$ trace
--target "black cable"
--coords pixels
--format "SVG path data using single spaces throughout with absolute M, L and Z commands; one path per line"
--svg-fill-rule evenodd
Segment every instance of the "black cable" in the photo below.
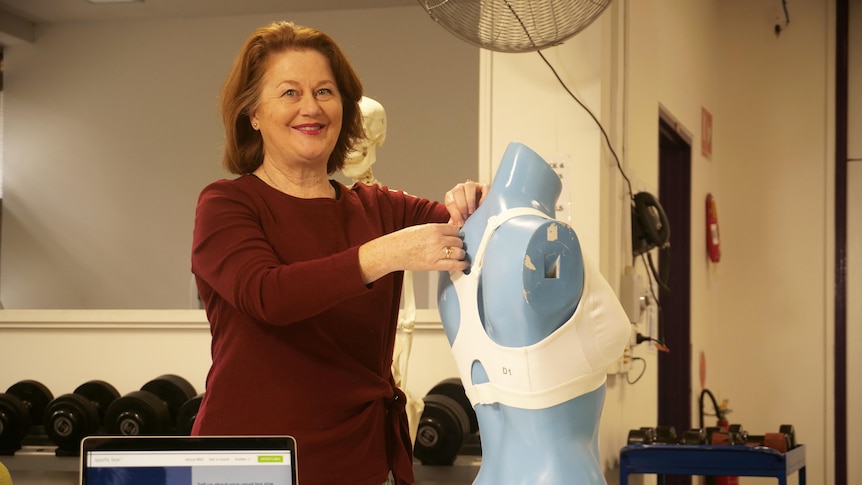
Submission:
M 645 341 L 653 341 L 658 349 L 664 352 L 670 352 L 670 349 L 665 342 L 665 330 L 663 310 L 653 285 L 653 278 L 647 275 L 649 293 L 657 309 L 657 320 L 658 338 L 644 336 L 638 333 L 636 336 L 636 343 L 639 344 Z M 646 266 L 646 261 L 642 254 L 642 260 Z
M 632 362 L 637 361 L 641 361 L 643 364 L 641 371 L 638 375 L 634 380 L 630 380 L 627 372 L 626 374 L 626 380 L 628 384 L 633 385 L 637 383 L 641 379 L 645 373 L 647 366 L 646 360 L 640 357 L 631 357 Z
M 636 333 L 636 344 L 638 345 L 644 342 L 651 342 L 655 344 L 661 351 L 669 352 L 669 349 L 660 339 L 644 335 L 640 333 Z
M 645 252 L 648 263 L 648 268 L 654 277 L 656 281 L 663 289 L 669 293 L 671 290 L 665 283 L 661 277 L 655 266 L 652 255 L 650 251 Z M 642 253 L 642 258 L 644 257 Z
M 603 126 L 592 112 L 568 87 L 548 60 L 546 59 L 541 50 L 537 50 L 536 52 L 550 69 L 558 81 L 567 93 L 589 114 L 600 130 L 602 134 L 607 146 L 615 160 L 617 168 L 627 184 L 630 199 L 634 201 L 632 186 L 630 181 L 623 169 L 620 160 L 612 146 L 607 133 Z M 521 26 L 533 47 L 537 47 L 528 29 L 521 18 L 511 5 L 509 1 L 503 0 L 506 6 Z
M 711 391 L 707 389 L 703 389 L 700 395 L 699 404 L 699 420 L 700 428 L 704 430 L 704 413 L 703 404 L 704 396 L 707 395 L 710 397 L 716 414 L 717 419 L 720 421 L 724 419 L 723 413 L 715 397 Z
M 628 188 L 628 193 L 631 200 L 634 200 L 632 186 L 630 180 L 623 169 L 619 158 L 611 144 L 607 133 L 603 126 L 594 114 L 568 87 L 561 78 L 555 69 L 545 57 L 541 51 L 537 51 L 538 54 L 545 63 L 550 69 L 558 81 L 567 93 L 588 113 L 600 130 L 603 136 L 605 142 L 616 163 L 616 165 Z

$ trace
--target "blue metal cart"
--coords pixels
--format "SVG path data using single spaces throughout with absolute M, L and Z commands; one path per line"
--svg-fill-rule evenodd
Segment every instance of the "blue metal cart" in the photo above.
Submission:
M 778 479 L 779 485 L 787 485 L 788 476 L 798 471 L 798 485 L 806 485 L 805 464 L 805 445 L 799 445 L 784 453 L 771 448 L 736 445 L 732 446 L 722 445 L 635 444 L 622 447 L 620 459 L 620 485 L 627 485 L 629 474 L 658 474 L 658 485 L 664 485 L 664 475 L 731 476 L 774 477 Z

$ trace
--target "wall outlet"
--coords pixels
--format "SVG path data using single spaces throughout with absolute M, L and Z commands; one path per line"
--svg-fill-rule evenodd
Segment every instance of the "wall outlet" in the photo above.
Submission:
M 626 267 L 621 281 L 620 296 L 620 301 L 631 323 L 640 323 L 643 312 L 646 306 L 642 279 L 641 275 L 636 274 L 632 266 Z

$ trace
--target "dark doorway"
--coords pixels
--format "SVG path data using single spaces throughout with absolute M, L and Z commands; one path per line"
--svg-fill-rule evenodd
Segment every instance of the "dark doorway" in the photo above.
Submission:
M 660 336 L 671 351 L 658 353 L 658 424 L 674 426 L 679 435 L 692 428 L 691 407 L 692 409 L 690 322 L 690 267 L 691 245 L 691 139 L 669 116 L 661 115 L 660 119 L 659 134 L 659 200 L 666 213 L 670 230 L 670 246 L 660 251 L 658 267 L 660 313 L 659 314 Z M 667 485 L 691 484 L 691 477 L 666 477 Z

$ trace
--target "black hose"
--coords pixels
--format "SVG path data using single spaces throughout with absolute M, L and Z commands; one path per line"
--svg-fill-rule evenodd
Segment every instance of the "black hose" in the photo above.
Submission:
M 704 414 L 703 403 L 705 395 L 709 395 L 713 404 L 714 409 L 718 420 L 720 421 L 724 418 L 723 413 L 715 397 L 712 392 L 707 389 L 703 389 L 700 395 L 699 404 L 699 420 L 700 428 L 704 430 Z

